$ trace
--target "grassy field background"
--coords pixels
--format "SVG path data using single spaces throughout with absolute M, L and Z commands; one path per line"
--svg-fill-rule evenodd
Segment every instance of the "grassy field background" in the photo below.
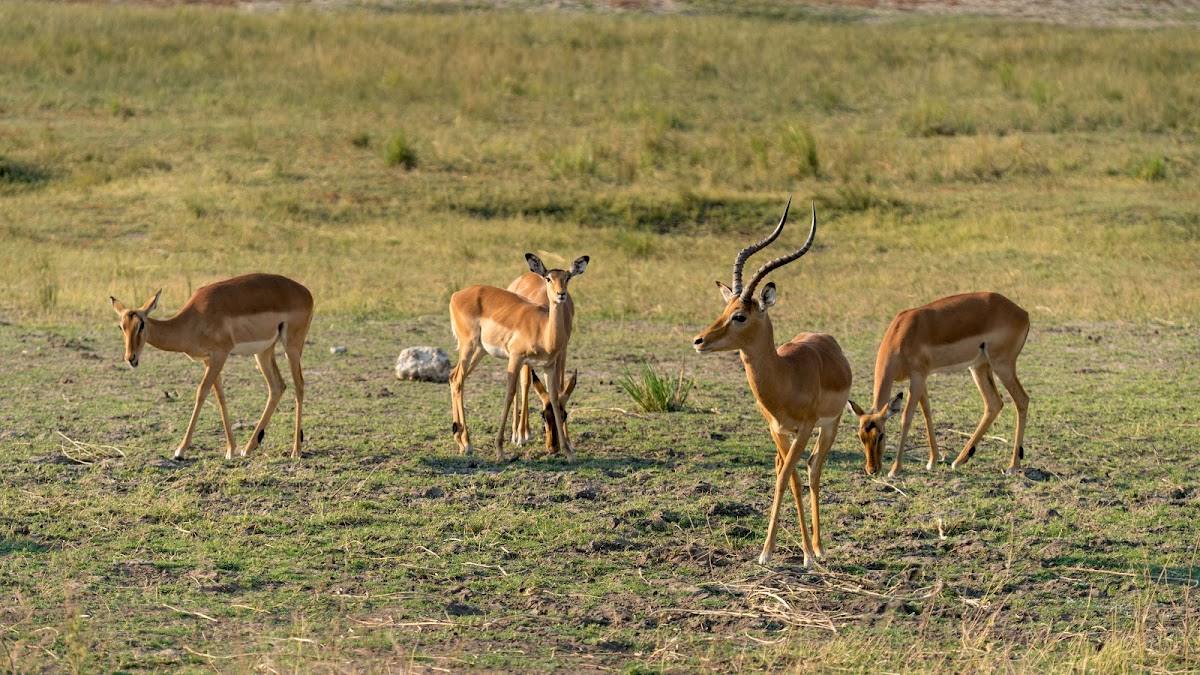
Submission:
M 1194 16 L 1182 11 L 1149 27 L 1056 25 L 988 19 L 898 16 L 863 10 L 763 1 L 734 12 L 695 2 L 669 13 L 597 11 L 464 12 L 449 4 L 254 13 L 229 8 L 0 3 L 0 486 L 0 664 L 13 671 L 277 670 L 350 671 L 489 669 L 1191 671 L 1199 648 L 1196 317 L 1200 308 L 1200 84 Z M 828 461 L 823 506 L 830 557 L 814 571 L 801 568 L 793 513 L 787 513 L 778 565 L 757 567 L 771 483 L 769 439 L 735 356 L 696 357 L 689 341 L 721 309 L 713 279 L 727 280 L 735 251 L 772 225 L 788 196 L 816 202 L 822 223 L 813 253 L 777 274 L 776 336 L 823 329 L 838 337 L 855 368 L 855 398 L 868 399 L 875 344 L 894 312 L 959 290 L 1000 290 L 1030 310 L 1034 327 L 1019 367 L 1032 398 L 1025 473 L 1000 476 L 1015 416 L 1008 405 L 979 454 L 962 471 L 926 473 L 911 461 L 899 480 L 870 479 L 848 422 Z M 571 288 L 579 310 L 571 360 L 581 371 L 570 419 L 581 462 L 531 456 L 508 466 L 453 454 L 446 386 L 400 383 L 390 375 L 396 352 L 412 344 L 453 345 L 444 312 L 450 293 L 473 282 L 503 285 L 522 272 L 525 250 L 559 265 L 587 253 L 593 262 Z M 286 273 L 313 289 L 319 315 L 309 336 L 306 457 L 284 460 L 288 393 L 258 457 L 225 463 L 216 408 L 206 409 L 189 462 L 167 459 L 183 433 L 200 370 L 180 356 L 149 352 L 137 372 L 125 367 L 107 295 L 139 304 L 161 287 L 164 317 L 207 281 L 256 270 Z M 615 382 L 643 363 L 697 379 L 684 413 L 640 414 Z M 968 376 L 934 382 L 935 434 L 955 452 L 983 408 Z M 495 434 L 501 388 L 498 363 L 485 363 L 468 384 L 469 417 L 479 440 Z M 238 358 L 226 367 L 232 416 L 245 441 L 265 395 L 260 376 Z M 807 229 L 798 222 L 780 244 L 799 244 Z

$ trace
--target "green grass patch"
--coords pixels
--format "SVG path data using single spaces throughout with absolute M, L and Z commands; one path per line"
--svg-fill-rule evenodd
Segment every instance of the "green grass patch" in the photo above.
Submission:
M 660 374 L 646 363 L 635 373 L 630 371 L 623 372 L 618 382 L 619 386 L 646 412 L 673 412 L 685 409 L 688 396 L 695 384 L 694 379 L 686 378 L 682 367 L 677 377 Z

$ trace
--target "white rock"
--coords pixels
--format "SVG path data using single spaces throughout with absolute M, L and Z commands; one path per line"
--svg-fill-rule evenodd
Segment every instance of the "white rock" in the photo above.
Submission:
M 406 348 L 398 356 L 395 368 L 396 378 L 404 380 L 415 380 L 437 382 L 447 382 L 451 368 L 450 358 L 445 351 L 439 348 L 422 346 Z

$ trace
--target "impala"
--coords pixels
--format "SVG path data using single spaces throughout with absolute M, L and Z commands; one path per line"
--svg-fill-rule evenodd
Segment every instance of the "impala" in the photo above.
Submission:
M 977 445 L 1001 410 L 1003 402 L 992 376 L 998 377 L 1010 394 L 1017 409 L 1017 422 L 1011 462 L 1005 472 L 1011 474 L 1017 470 L 1024 455 L 1023 440 L 1029 398 L 1017 377 L 1016 363 L 1029 331 L 1029 313 L 1002 295 L 990 292 L 978 292 L 945 297 L 924 306 L 902 311 L 894 319 L 885 333 L 878 351 L 874 379 L 874 402 L 868 412 L 851 401 L 848 406 L 859 418 L 859 436 L 864 446 L 867 473 L 873 474 L 882 467 L 886 421 L 903 409 L 903 417 L 895 461 L 889 473 L 893 477 L 900 471 L 905 442 L 916 406 L 920 405 L 925 423 L 930 451 L 926 470 L 932 470 L 940 457 L 934 433 L 927 390 L 927 379 L 932 374 L 948 373 L 969 369 L 985 403 L 984 414 L 977 428 L 952 464 L 953 470 L 963 465 L 975 454 Z M 904 404 L 902 391 L 891 399 L 891 390 L 894 382 L 910 380 L 908 403 Z
M 498 457 L 502 460 L 508 413 L 513 401 L 521 366 L 536 365 L 545 368 L 547 391 L 557 436 L 568 460 L 574 461 L 574 451 L 564 424 L 560 387 L 563 380 L 561 374 L 572 329 L 573 314 L 567 311 L 571 301 L 568 292 L 568 280 L 583 273 L 589 261 L 589 256 L 578 257 L 569 270 L 547 269 L 537 256 L 527 252 L 526 257 L 531 271 L 541 277 L 546 287 L 548 304 L 540 305 L 509 291 L 489 286 L 474 286 L 455 292 L 450 301 L 451 326 L 458 344 L 459 360 L 450 375 L 453 420 L 452 432 L 461 454 L 473 453 L 467 427 L 463 391 L 465 381 L 485 353 L 508 359 L 506 395 L 496 444 Z
M 822 557 L 819 509 L 819 483 L 823 464 L 836 437 L 838 425 L 850 391 L 852 374 L 850 366 L 837 342 L 828 334 L 802 333 L 776 348 L 768 310 L 777 302 L 775 283 L 767 283 L 758 298 L 753 297 L 755 288 L 768 273 L 805 255 L 814 241 L 817 221 L 814 203 L 810 233 L 802 248 L 764 264 L 743 288 L 742 269 L 749 256 L 770 244 L 781 233 L 788 215 L 787 207 L 775 230 L 764 239 L 742 250 L 734 260 L 732 288 L 717 282 L 726 305 L 719 319 L 693 340 L 696 352 L 739 350 L 751 391 L 767 422 L 777 450 L 775 458 L 776 478 L 766 540 L 758 562 L 765 565 L 774 549 L 781 505 L 789 481 L 798 511 L 806 566 L 816 557 Z M 808 533 L 802 501 L 802 487 L 796 467 L 815 428 L 819 430 L 816 446 L 807 463 L 811 487 L 812 537 Z
M 530 440 L 528 399 L 530 387 L 535 387 L 543 403 L 543 416 L 545 423 L 547 452 L 554 453 L 558 448 L 547 391 L 536 378 L 533 369 L 527 365 L 521 367 L 520 382 L 520 398 L 516 400 L 517 409 L 514 413 L 512 428 L 512 442 L 519 447 Z M 526 272 L 509 284 L 506 290 L 521 296 L 539 305 L 548 307 L 549 303 L 546 283 L 541 276 L 533 272 Z M 564 424 L 567 418 L 566 405 L 569 397 L 574 388 L 577 372 L 573 375 L 569 386 L 560 386 L 563 409 Z M 574 309 L 573 300 L 568 296 L 563 308 L 566 313 L 567 324 L 573 324 Z M 560 376 L 566 371 L 564 367 L 559 370 Z M 565 349 L 563 355 L 565 364 Z
M 136 369 L 145 343 L 165 351 L 180 352 L 205 364 L 205 371 L 197 392 L 194 408 L 184 437 L 173 456 L 180 460 L 190 445 L 202 406 L 210 388 L 215 391 L 227 443 L 226 459 L 232 459 L 234 445 L 220 375 L 229 355 L 254 355 L 269 391 L 266 407 L 249 441 L 240 454 L 246 456 L 261 444 L 268 424 L 286 388 L 275 358 L 275 344 L 281 344 L 288 359 L 295 388 L 296 406 L 293 457 L 299 456 L 303 435 L 301 428 L 304 388 L 301 361 L 305 337 L 312 319 L 313 301 L 311 294 L 304 286 L 286 277 L 268 274 L 252 274 L 215 283 L 198 289 L 175 316 L 161 321 L 148 316 L 157 306 L 161 290 L 138 309 L 130 309 L 114 297 L 109 296 L 124 335 L 126 361 Z

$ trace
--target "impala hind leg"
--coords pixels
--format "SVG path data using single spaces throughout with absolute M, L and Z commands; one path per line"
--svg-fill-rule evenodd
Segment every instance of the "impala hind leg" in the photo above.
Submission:
M 839 418 L 820 428 L 816 448 L 809 458 L 808 463 L 808 469 L 811 497 L 812 539 L 813 551 L 816 558 L 825 557 L 821 541 L 819 505 L 820 482 L 823 465 L 837 435 L 840 419 Z
M 991 365 L 984 363 L 970 368 L 974 380 L 985 402 L 985 409 L 979 424 L 958 456 L 952 464 L 952 469 L 956 469 L 964 464 L 975 454 L 977 446 L 992 424 L 1003 406 L 1003 401 L 997 389 L 993 378 Z
M 289 347 L 286 353 L 292 375 L 296 404 L 293 447 L 291 457 L 299 458 L 304 437 L 302 426 L 302 417 L 305 393 L 305 381 L 301 367 L 302 341 L 301 346 L 296 348 Z M 279 378 L 282 384 L 282 377 Z
M 926 466 L 927 471 L 932 471 L 937 462 L 941 461 L 942 457 L 938 448 L 931 415 L 931 408 L 927 392 L 921 396 L 920 405 L 926 428 L 928 442 L 930 449 L 930 458 Z
M 227 357 L 225 354 L 212 354 L 205 361 L 206 368 L 197 392 L 193 411 L 184 437 L 174 453 L 174 458 L 178 460 L 183 458 L 184 453 L 190 446 L 201 409 L 209 391 L 219 379 L 219 375 Z M 229 449 L 226 458 L 232 458 L 232 439 L 227 422 L 225 428 Z M 223 391 L 218 396 L 219 407 L 224 418 Z
M 1008 367 L 995 363 L 993 367 L 996 375 L 1001 381 L 1013 399 L 1014 405 L 1017 409 L 1018 416 L 1013 447 L 1013 452 L 1009 467 L 1004 471 L 1008 474 L 1013 474 L 1019 469 L 1024 456 L 1023 439 L 1027 416 L 1029 397 L 1016 375 L 1014 362 L 1013 367 Z
M 256 362 L 268 386 L 268 399 L 263 412 L 247 444 L 241 451 L 241 456 L 246 456 L 258 448 L 265 435 L 265 430 L 278 406 L 286 389 L 285 383 L 277 364 L 273 345 L 255 356 Z
M 450 373 L 449 380 L 452 402 L 452 434 L 461 454 L 469 456 L 473 453 L 466 422 L 465 404 L 463 400 L 465 380 L 474 369 L 482 357 L 483 351 L 479 346 L 463 341 L 459 351 L 459 361 Z
M 808 423 L 800 426 L 783 462 L 780 471 L 777 471 L 772 506 L 769 514 L 767 538 L 759 558 L 759 564 L 765 565 L 769 560 L 775 545 L 778 529 L 780 511 L 784 492 L 789 482 L 795 478 L 795 470 L 812 433 L 814 424 Z M 805 522 L 804 511 L 800 508 L 799 515 L 804 553 L 804 566 L 810 565 L 813 555 L 812 542 Z

